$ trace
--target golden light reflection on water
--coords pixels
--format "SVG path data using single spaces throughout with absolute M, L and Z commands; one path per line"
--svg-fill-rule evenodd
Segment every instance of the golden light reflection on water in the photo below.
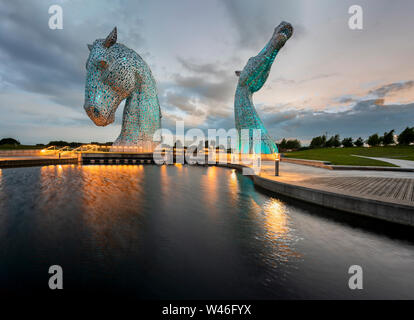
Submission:
M 142 197 L 146 195 L 142 185 L 145 173 L 141 165 L 137 166 L 131 165 L 100 165 L 96 166 L 85 166 L 81 167 L 83 196 L 82 199 L 84 221 L 91 231 L 91 236 L 95 245 L 102 250 L 102 258 L 111 258 L 106 255 L 116 253 L 125 254 L 125 251 L 131 250 L 138 245 L 138 239 L 140 235 L 137 225 L 137 213 L 141 212 L 142 202 Z
M 263 210 L 265 214 L 265 223 L 266 231 L 270 234 L 275 238 L 283 237 L 289 230 L 287 223 L 289 218 L 285 212 L 286 208 L 279 200 L 274 199 L 270 199 L 269 201 L 264 204 Z
M 233 168 L 230 175 L 229 176 L 228 186 L 229 185 L 230 200 L 232 203 L 232 205 L 236 205 L 239 198 L 238 195 L 239 191 L 239 187 L 236 170 L 234 169 Z
M 287 214 L 287 209 L 283 202 L 279 200 L 271 198 L 263 206 L 263 211 L 265 215 L 264 222 L 264 227 L 266 231 L 265 238 L 271 240 L 276 249 L 274 253 L 277 257 L 279 261 L 287 261 L 292 257 L 298 258 L 302 256 L 299 253 L 295 251 L 294 245 L 295 241 L 291 232 L 289 224 L 289 217 Z
M 289 220 L 291 219 L 287 213 L 287 209 L 283 202 L 274 198 L 270 198 L 262 205 L 257 204 L 255 200 L 251 199 L 252 208 L 255 215 L 254 219 L 259 222 L 263 229 L 260 232 L 259 238 L 265 241 L 267 247 L 271 250 L 266 258 L 269 263 L 274 263 L 275 261 L 282 262 L 288 261 L 292 258 L 299 258 L 302 256 L 297 252 L 295 250 L 295 244 L 296 240 L 292 234 Z
M 138 245 L 140 233 L 140 213 L 148 211 L 143 206 L 148 206 L 145 195 L 151 193 L 151 190 L 145 190 L 145 177 L 148 172 L 143 165 L 106 165 L 78 166 L 49 166 L 41 168 L 41 197 L 40 201 L 45 217 L 51 216 L 40 223 L 47 223 L 48 219 L 59 219 L 59 207 L 66 205 L 62 202 L 69 199 L 60 195 L 78 190 L 76 201 L 85 224 L 90 233 L 90 237 L 96 247 L 101 248 L 103 256 L 112 254 L 130 249 Z M 284 203 L 275 199 L 269 199 L 262 204 L 252 196 L 250 208 L 245 210 L 252 210 L 252 223 L 258 222 L 261 227 L 259 237 L 265 241 L 265 247 L 272 249 L 266 259 L 287 260 L 291 257 L 299 257 L 294 248 L 289 225 L 289 218 Z M 216 219 L 223 205 L 222 201 L 230 201 L 230 206 L 237 207 L 241 198 L 240 191 L 240 179 L 235 170 L 222 169 L 213 166 L 206 168 L 206 174 L 201 175 L 200 197 L 208 215 Z M 174 195 L 174 189 L 177 183 L 188 184 L 187 177 L 189 168 L 178 164 L 176 174 L 165 165 L 157 168 L 160 174 L 148 176 L 148 180 L 158 177 L 159 189 L 161 191 L 159 200 L 161 203 L 168 202 L 169 197 Z M 74 180 L 73 175 L 79 177 Z
M 170 178 L 167 171 L 167 165 L 162 165 L 160 168 L 160 179 L 161 177 L 160 185 L 162 194 L 166 197 L 169 193 L 170 182 Z
M 207 168 L 207 173 L 202 178 L 202 188 L 206 190 L 203 193 L 205 205 L 207 206 L 209 212 L 213 213 L 215 216 L 217 213 L 218 189 L 217 180 L 217 169 L 215 166 L 211 166 Z

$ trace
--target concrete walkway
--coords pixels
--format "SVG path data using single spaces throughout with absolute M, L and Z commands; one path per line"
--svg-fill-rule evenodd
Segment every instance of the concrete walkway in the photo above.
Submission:
M 354 156 L 371 159 L 390 163 L 398 166 L 402 168 L 408 168 L 413 169 L 414 167 L 414 161 L 397 159 L 390 158 L 374 157 L 369 157 L 356 155 L 352 155 Z
M 280 163 L 280 176 L 274 176 L 274 162 L 263 162 L 261 172 L 257 175 L 251 175 L 254 184 L 271 192 L 325 207 L 396 223 L 414 227 L 414 172 L 360 171 L 356 170 L 342 171 L 335 171 L 289 163 Z M 223 166 L 242 170 L 252 170 L 241 165 L 229 164 Z
M 364 197 L 380 201 L 383 201 L 414 206 L 414 172 L 363 171 L 355 170 L 343 171 L 327 170 L 319 168 L 299 165 L 290 163 L 280 163 L 280 172 L 278 177 L 274 176 L 274 164 L 270 162 L 264 162 L 260 176 L 264 177 L 268 179 L 293 185 L 302 186 L 314 189 L 343 194 L 356 197 Z
M 0 168 L 11 168 L 15 167 L 36 166 L 50 165 L 69 164 L 74 164 L 78 162 L 78 159 L 73 157 L 63 157 L 59 158 L 58 156 L 0 156 Z
M 321 168 L 296 164 L 281 161 L 280 166 L 280 176 L 276 178 L 281 181 L 292 182 L 318 177 L 336 177 L 340 178 L 345 177 L 372 177 L 395 178 L 409 178 L 414 179 L 414 172 L 400 172 L 382 171 L 348 170 L 328 170 Z M 264 162 L 262 168 L 264 173 L 269 175 L 274 176 L 274 162 Z

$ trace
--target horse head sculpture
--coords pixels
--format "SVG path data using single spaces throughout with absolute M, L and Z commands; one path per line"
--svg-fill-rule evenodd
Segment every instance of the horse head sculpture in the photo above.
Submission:
M 291 36 L 293 32 L 293 28 L 288 22 L 283 22 L 276 27 L 271 38 L 264 48 L 255 56 L 250 58 L 242 71 L 235 72 L 239 78 L 238 85 L 236 90 L 234 106 L 235 110 L 235 124 L 240 136 L 241 130 L 249 130 L 249 141 L 245 142 L 239 141 L 239 151 L 243 153 L 252 153 L 252 147 L 250 143 L 253 137 L 253 130 L 260 130 L 261 134 L 261 142 L 259 146 L 260 150 L 254 150 L 258 153 L 270 154 L 278 151 L 275 143 L 268 133 L 263 123 L 259 117 L 253 103 L 252 97 L 253 93 L 261 89 L 269 75 L 271 67 L 275 59 L 277 54 Z
M 153 141 L 153 135 L 161 126 L 161 113 L 158 98 L 156 84 L 149 67 L 145 62 L 136 52 L 117 42 L 117 31 L 116 26 L 111 33 L 104 39 L 96 39 L 92 45 L 88 44 L 90 52 L 86 65 L 87 72 L 85 90 L 85 98 L 84 109 L 92 121 L 99 126 L 106 126 L 114 122 L 116 110 L 121 102 L 126 99 L 123 116 L 121 133 L 113 145 L 135 146 Z

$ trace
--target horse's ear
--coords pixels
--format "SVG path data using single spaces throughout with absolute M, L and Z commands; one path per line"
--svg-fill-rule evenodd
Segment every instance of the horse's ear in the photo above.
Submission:
M 87 45 L 87 46 L 90 52 L 92 50 L 93 46 L 94 45 L 88 44 Z
M 108 48 L 115 44 L 117 40 L 117 29 L 115 26 L 114 28 L 111 32 L 107 37 L 105 40 L 104 45 L 107 49 Z
M 235 71 L 236 76 L 239 77 L 241 73 L 241 71 Z

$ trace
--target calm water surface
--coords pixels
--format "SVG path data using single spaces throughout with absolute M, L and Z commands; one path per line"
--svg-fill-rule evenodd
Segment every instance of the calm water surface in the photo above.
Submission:
M 151 298 L 275 299 L 316 298 L 414 298 L 414 241 L 396 231 L 384 233 L 389 225 L 374 226 L 374 221 L 360 221 L 367 227 L 357 227 L 360 223 L 350 223 L 338 218 L 340 214 L 271 197 L 256 189 L 250 179 L 226 168 L 177 166 L 76 166 L 72 165 L 9 169 L 2 169 L 0 175 L 0 291 L 2 295 L 36 295 L 48 292 L 49 266 L 55 264 L 61 265 L 64 273 L 64 294 L 91 293 L 104 296 Z M 362 266 L 364 273 L 364 290 L 352 291 L 348 288 L 348 267 L 355 264 Z M 350 219 L 358 222 L 358 216 Z

